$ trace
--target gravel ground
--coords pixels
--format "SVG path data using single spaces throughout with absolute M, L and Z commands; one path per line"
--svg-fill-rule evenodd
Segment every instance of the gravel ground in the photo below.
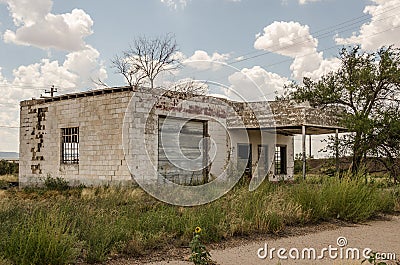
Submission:
M 333 257 L 336 252 L 339 256 L 342 248 L 344 258 L 349 248 L 358 248 L 362 256 L 362 251 L 367 248 L 377 252 L 386 253 L 395 253 L 398 260 L 400 257 L 400 216 L 392 216 L 362 224 L 355 225 L 341 222 L 335 223 L 329 223 L 313 226 L 288 228 L 284 235 L 276 236 L 266 235 L 243 238 L 238 238 L 219 244 L 208 246 L 211 251 L 212 257 L 219 265 L 231 265 L 236 264 L 245 265 L 280 264 L 284 265 L 289 264 L 361 264 L 362 258 L 358 260 L 342 258 L 330 259 L 328 250 L 324 252 L 324 259 L 297 259 L 290 258 L 288 252 L 291 248 L 297 248 L 300 252 L 305 248 L 315 248 L 317 256 L 321 255 L 321 250 L 330 246 L 338 249 L 337 253 L 333 248 L 331 254 Z M 151 265 L 187 265 L 194 264 L 184 260 L 189 256 L 189 249 L 185 248 L 178 249 L 174 248 L 156 252 L 150 256 L 135 260 L 123 259 L 109 261 L 107 264 L 114 265 L 142 264 Z M 260 259 L 257 254 L 259 249 L 264 247 L 267 244 L 269 252 L 275 247 L 272 260 L 268 255 L 265 259 Z M 288 257 L 286 260 L 277 258 L 277 249 L 282 248 L 288 250 L 283 255 Z M 339 237 L 344 237 L 348 244 L 339 248 L 337 241 Z M 397 264 L 393 260 L 387 264 Z M 292 255 L 296 254 L 295 250 L 292 250 Z M 261 256 L 265 252 L 260 252 Z

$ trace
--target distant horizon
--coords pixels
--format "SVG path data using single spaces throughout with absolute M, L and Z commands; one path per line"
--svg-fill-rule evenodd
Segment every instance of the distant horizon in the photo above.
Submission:
M 19 157 L 19 152 L 7 151 L 0 151 L 0 158 L 6 158 L 13 157 L 11 158 Z

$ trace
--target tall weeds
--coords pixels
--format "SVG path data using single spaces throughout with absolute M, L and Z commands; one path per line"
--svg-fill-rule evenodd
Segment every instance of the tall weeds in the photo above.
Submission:
M 317 181 L 302 181 L 293 184 L 277 183 L 264 183 L 255 192 L 249 192 L 247 185 L 240 185 L 218 200 L 203 206 L 191 207 L 178 207 L 165 204 L 154 199 L 138 188 L 106 187 L 93 188 L 65 189 L 46 187 L 42 189 L 18 190 L 6 191 L 0 198 L 0 263 L 25 264 L 66 264 L 73 263 L 80 259 L 90 263 L 101 262 L 114 254 L 134 256 L 144 255 L 171 245 L 188 247 L 194 227 L 203 227 L 202 238 L 203 242 L 215 242 L 237 235 L 248 235 L 252 233 L 280 233 L 286 226 L 319 222 L 336 218 L 352 222 L 364 221 L 380 213 L 400 210 L 400 187 L 379 188 L 372 184 L 367 184 L 362 180 L 326 178 Z
M 11 261 L 15 264 L 27 265 L 36 264 L 67 264 L 75 261 L 79 252 L 79 242 L 76 237 L 72 232 L 74 228 L 67 220 L 64 213 L 53 209 L 49 211 L 42 209 L 34 209 L 31 213 L 27 212 L 22 222 L 17 222 L 10 231 L 9 235 L 4 240 L 4 244 L 2 244 L 2 253 L 5 258 Z

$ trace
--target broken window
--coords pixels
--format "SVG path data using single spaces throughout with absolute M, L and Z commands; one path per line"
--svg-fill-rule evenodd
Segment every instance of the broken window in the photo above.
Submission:
M 237 146 L 238 150 L 237 157 L 238 155 L 238 169 L 241 170 L 243 169 L 243 165 L 244 167 L 244 174 L 248 176 L 252 176 L 252 145 L 250 144 L 243 144 L 239 143 Z
M 278 175 L 287 174 L 287 148 L 288 147 L 279 145 L 275 147 L 275 175 Z
M 74 127 L 70 128 L 62 128 L 62 149 L 61 162 L 64 164 L 78 164 L 79 162 L 79 127 Z

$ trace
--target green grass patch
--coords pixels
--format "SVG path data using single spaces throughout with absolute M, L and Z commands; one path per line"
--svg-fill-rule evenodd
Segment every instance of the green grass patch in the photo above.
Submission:
M 2 243 L 2 255 L 8 260 L 15 264 L 27 265 L 34 264 L 68 264 L 75 261 L 78 255 L 80 249 L 79 242 L 73 232 L 73 228 L 72 224 L 68 222 L 64 213 L 53 209 L 48 211 L 41 208 L 38 208 L 31 211 L 27 211 L 22 215 L 24 221 L 13 225 L 8 235 Z
M 235 236 L 256 233 L 271 233 L 278 234 L 284 230 L 286 226 L 314 223 L 334 219 L 356 222 L 364 221 L 381 213 L 390 213 L 400 210 L 400 187 L 383 187 L 360 180 L 322 178 L 305 181 L 299 181 L 292 184 L 284 183 L 263 183 L 255 192 L 249 192 L 246 184 L 239 185 L 223 197 L 209 204 L 195 207 L 181 207 L 169 205 L 156 200 L 138 188 L 119 187 L 77 188 L 66 188 L 62 180 L 56 180 L 41 188 L 32 188 L 24 190 L 11 189 L 0 193 L 0 264 L 69 264 L 81 260 L 91 263 L 102 262 L 115 254 L 135 257 L 148 254 L 170 246 L 187 246 L 192 238 L 194 228 L 198 226 L 202 228 L 202 240 L 206 243 L 215 242 Z

